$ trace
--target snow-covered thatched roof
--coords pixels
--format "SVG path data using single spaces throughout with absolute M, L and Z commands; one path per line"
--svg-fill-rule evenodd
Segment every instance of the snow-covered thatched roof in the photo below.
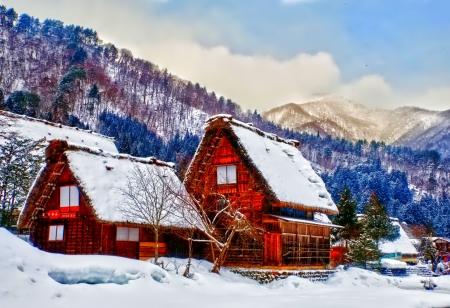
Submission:
M 4 111 L 0 111 L 0 118 L 4 119 L 8 122 L 10 131 L 19 133 L 23 137 L 35 140 L 38 140 L 44 138 L 48 141 L 57 139 L 92 147 L 102 148 L 100 149 L 114 153 L 118 153 L 117 149 L 114 143 L 114 138 L 98 134 L 88 130 L 83 130 L 78 128 L 66 126 L 60 124 L 54 123 L 40 119 L 33 118 Z
M 383 254 L 387 254 L 396 252 L 400 252 L 405 255 L 405 254 L 410 255 L 416 255 L 418 254 L 417 250 L 412 243 L 405 231 L 402 227 L 397 218 L 391 218 L 391 224 L 399 227 L 400 236 L 397 240 L 393 241 L 384 241 L 380 243 L 380 249 Z
M 221 114 L 207 119 L 205 135 L 193 161 L 194 162 L 208 142 L 208 134 L 213 135 L 216 127 L 226 132 L 227 137 L 233 140 L 234 147 L 239 147 L 238 154 L 247 161 L 254 173 L 258 173 L 265 183 L 270 192 L 279 202 L 296 206 L 305 210 L 315 211 L 330 214 L 336 214 L 338 210 L 326 188 L 324 183 L 298 149 L 299 142 L 295 140 L 283 139 L 274 134 L 265 132 L 251 125 L 233 119 L 231 115 Z M 191 172 L 195 172 L 191 165 L 188 175 L 188 181 Z
M 32 208 L 42 193 L 43 186 L 47 185 L 47 179 L 53 171 L 54 166 L 59 163 L 64 162 L 76 182 L 80 192 L 99 220 L 111 222 L 121 222 L 144 223 L 138 219 L 132 219 L 118 208 L 125 205 L 126 198 L 121 190 L 126 188 L 128 174 L 136 168 L 143 170 L 147 169 L 149 174 L 156 177 L 160 175 L 165 178 L 165 182 L 173 185 L 174 190 L 184 187 L 175 174 L 174 164 L 157 160 L 153 157 L 145 158 L 139 158 L 128 155 L 107 152 L 97 148 L 84 147 L 79 145 L 58 140 L 53 140 L 46 150 L 46 163 L 30 191 L 26 204 L 22 212 L 19 224 L 23 227 L 30 215 Z M 176 215 L 169 215 L 162 225 L 184 226 L 180 217 Z M 155 189 L 162 189 L 158 182 Z

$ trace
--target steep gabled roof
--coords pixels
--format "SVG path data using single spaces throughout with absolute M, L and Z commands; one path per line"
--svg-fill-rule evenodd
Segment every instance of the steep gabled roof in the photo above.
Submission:
M 135 167 L 142 168 L 147 167 L 154 171 L 158 171 L 168 178 L 168 182 L 182 186 L 182 184 L 176 176 L 173 163 L 168 163 L 158 160 L 153 157 L 145 158 L 139 158 L 128 155 L 111 153 L 95 148 L 85 147 L 59 140 L 53 140 L 46 150 L 46 163 L 40 172 L 29 193 L 26 203 L 19 219 L 19 226 L 25 229 L 37 205 L 43 209 L 46 197 L 51 193 L 44 193 L 47 186 L 55 186 L 59 180 L 52 174 L 61 174 L 60 166 L 68 168 L 86 202 L 93 210 L 99 220 L 111 222 L 122 222 L 143 223 L 143 221 L 127 219 L 117 206 L 125 201 L 125 197 L 119 190 L 126 187 L 126 174 Z M 170 215 L 163 224 L 183 226 L 183 222 L 175 215 Z
M 403 254 L 417 255 L 418 254 L 417 250 L 412 243 L 410 239 L 400 223 L 399 224 L 398 218 L 391 217 L 391 224 L 399 227 L 400 237 L 393 241 L 382 241 L 380 244 L 380 248 L 381 252 L 387 254 L 389 253 L 400 252 Z
M 191 164 L 185 181 L 188 187 L 195 179 L 195 173 L 200 167 L 200 161 L 207 159 L 204 154 L 212 144 L 214 139 L 222 133 L 226 136 L 242 161 L 260 181 L 264 182 L 266 193 L 273 200 L 287 205 L 305 210 L 314 211 L 330 214 L 336 214 L 338 210 L 326 188 L 324 183 L 298 149 L 299 141 L 284 139 L 274 134 L 264 132 L 248 124 L 233 119 L 231 115 L 216 115 L 206 121 L 205 134 Z
M 5 119 L 10 123 L 9 130 L 19 133 L 23 137 L 35 140 L 38 140 L 44 138 L 48 141 L 57 139 L 79 144 L 85 146 L 101 148 L 102 150 L 114 153 L 118 153 L 117 149 L 114 143 L 114 138 L 98 134 L 88 130 L 83 130 L 78 128 L 66 126 L 59 124 L 43 120 L 20 115 L 5 111 L 0 111 L 0 117 Z

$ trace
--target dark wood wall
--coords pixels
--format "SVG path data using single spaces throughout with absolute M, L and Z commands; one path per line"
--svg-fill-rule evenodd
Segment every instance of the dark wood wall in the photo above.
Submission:
M 211 163 L 205 169 L 203 177 L 205 182 L 203 186 L 206 194 L 210 194 L 212 186 L 214 192 L 226 195 L 235 206 L 240 208 L 241 212 L 254 222 L 261 224 L 261 216 L 263 209 L 263 204 L 265 197 L 263 193 L 257 189 L 257 185 L 253 176 L 243 164 L 228 140 L 223 134 L 217 146 L 212 153 Z M 237 183 L 233 184 L 225 184 L 217 185 L 217 166 L 235 165 L 237 174 Z

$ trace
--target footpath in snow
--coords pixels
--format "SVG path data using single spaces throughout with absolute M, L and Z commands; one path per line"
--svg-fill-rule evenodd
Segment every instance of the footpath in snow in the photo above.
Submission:
M 314 283 L 298 277 L 291 277 L 264 285 L 224 269 L 221 276 L 208 272 L 212 265 L 205 261 L 195 261 L 192 270 L 193 274 L 191 280 L 182 276 L 185 260 L 177 259 L 165 259 L 168 269 L 164 270 L 151 263 L 111 256 L 72 256 L 47 253 L 39 250 L 13 235 L 4 229 L 0 229 L 0 307 L 78 307 L 210 307 L 378 307 L 450 307 L 450 276 L 436 278 L 437 288 L 433 291 L 425 291 L 418 276 L 399 278 L 383 276 L 369 271 L 353 268 L 346 271 L 340 270 L 324 283 Z

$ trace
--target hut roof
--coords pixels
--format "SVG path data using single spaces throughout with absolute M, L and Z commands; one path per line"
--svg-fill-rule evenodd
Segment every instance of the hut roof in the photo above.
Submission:
M 205 134 L 189 169 L 187 176 L 187 184 L 194 173 L 196 161 L 202 154 L 203 149 L 208 146 L 211 136 L 217 135 L 217 130 L 221 130 L 231 142 L 237 153 L 258 176 L 265 183 L 270 195 L 274 196 L 277 201 L 294 207 L 298 206 L 303 209 L 331 214 L 336 214 L 338 210 L 326 188 L 324 183 L 298 149 L 299 142 L 295 140 L 283 139 L 274 134 L 264 132 L 254 126 L 233 119 L 231 115 L 220 114 L 209 118 L 206 123 Z
M 414 255 L 418 254 L 417 250 L 412 243 L 405 231 L 402 227 L 397 218 L 391 218 L 391 224 L 395 226 L 399 226 L 400 236 L 397 240 L 391 241 L 382 241 L 380 244 L 380 248 L 381 252 L 386 254 L 395 252 L 397 251 L 403 254 L 410 254 Z
M 0 117 L 7 121 L 11 132 L 16 132 L 26 138 L 37 140 L 44 138 L 48 141 L 57 139 L 75 143 L 91 147 L 96 147 L 114 153 L 118 153 L 117 149 L 114 143 L 114 138 L 95 133 L 90 130 L 83 130 L 75 127 L 71 127 L 43 120 L 20 115 L 5 111 L 0 111 Z
M 127 178 L 127 173 L 134 168 L 149 168 L 150 174 L 162 174 L 170 184 L 183 186 L 176 176 L 173 163 L 168 163 L 158 160 L 153 157 L 145 158 L 139 158 L 128 155 L 107 152 L 97 148 L 91 148 L 54 139 L 46 149 L 46 162 L 30 190 L 26 203 L 19 219 L 19 227 L 25 227 L 34 209 L 36 202 L 42 195 L 42 188 L 47 185 L 55 166 L 63 161 L 75 180 L 80 191 L 89 207 L 91 206 L 99 220 L 113 222 L 145 223 L 144 221 L 129 219 L 123 212 L 118 209 L 118 205 L 124 206 L 125 197 L 120 190 L 126 188 Z M 162 225 L 174 225 L 183 226 L 183 222 L 175 212 L 164 221 Z M 156 185 L 156 189 L 164 189 L 160 186 Z

